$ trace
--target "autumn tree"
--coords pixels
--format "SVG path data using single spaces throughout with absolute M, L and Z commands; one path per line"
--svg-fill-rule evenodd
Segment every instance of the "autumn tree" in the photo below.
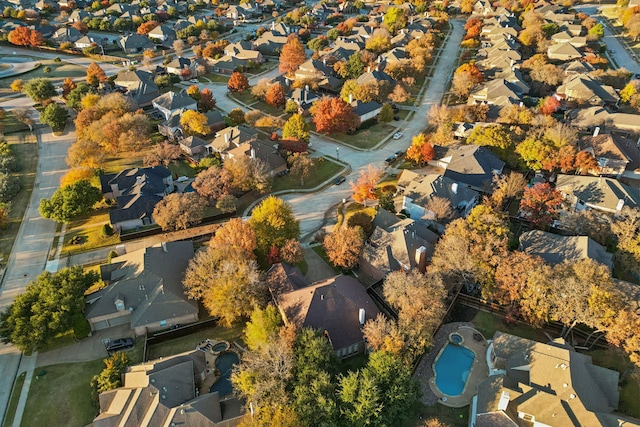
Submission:
M 84 180 L 90 181 L 94 178 L 96 174 L 94 170 L 90 168 L 80 167 L 70 169 L 66 174 L 61 177 L 60 182 L 60 186 L 63 187 L 76 183 L 77 181 Z
M 306 56 L 304 47 L 297 36 L 291 33 L 282 49 L 279 60 L 279 69 L 280 73 L 291 74 L 296 71 L 301 64 L 306 60 Z
M 300 185 L 304 187 L 304 179 L 310 175 L 315 169 L 317 164 L 317 159 L 310 156 L 306 153 L 294 153 L 287 159 L 290 166 L 291 175 L 295 176 L 300 178 Z
M 117 352 L 103 360 L 105 367 L 100 373 L 92 377 L 90 383 L 92 400 L 97 404 L 99 401 L 99 395 L 104 392 L 118 388 L 122 386 L 122 376 L 130 362 L 127 353 L 121 352 Z
M 87 83 L 91 86 L 97 87 L 101 83 L 105 82 L 108 79 L 103 69 L 95 62 L 91 62 L 87 69 L 86 75 L 86 79 Z
M 137 30 L 137 34 L 143 35 L 147 35 L 150 32 L 155 28 L 160 25 L 157 21 L 153 20 L 142 23 L 138 26 Z
M 62 95 L 65 99 L 69 95 L 72 90 L 76 89 L 77 85 L 76 84 L 72 79 L 67 77 L 68 78 L 65 78 L 62 84 Z
M 278 309 L 274 305 L 270 304 L 264 309 L 256 307 L 251 314 L 250 320 L 248 321 L 244 330 L 244 340 L 250 351 L 259 351 L 270 343 L 277 341 L 280 327 L 283 323 Z
M 246 258 L 255 259 L 254 251 L 257 249 L 257 242 L 255 232 L 250 224 L 240 218 L 232 218 L 222 226 L 218 228 L 210 242 L 210 246 L 230 248 L 236 250 L 240 250 L 244 251 Z
M 543 228 L 548 228 L 558 216 L 559 211 L 558 209 L 563 201 L 562 194 L 548 183 L 538 183 L 531 187 L 525 189 L 523 196 L 520 203 L 520 211 L 524 218 L 532 222 L 536 227 Z
M 231 173 L 227 169 L 216 166 L 212 166 L 197 175 L 192 185 L 196 192 L 210 201 L 218 200 L 232 192 L 232 182 L 233 178 Z
M 212 92 L 209 88 L 205 88 L 200 91 L 200 94 L 197 106 L 199 111 L 205 113 L 214 109 L 216 105 L 216 100 L 213 96 Z
M 452 82 L 452 90 L 455 95 L 462 98 L 468 96 L 472 88 L 479 83 L 483 82 L 484 78 L 482 73 L 474 63 L 472 62 L 463 64 L 457 68 L 453 75 Z
M 367 40 L 366 43 L 365 48 L 370 51 L 376 54 L 380 54 L 387 51 L 391 49 L 391 37 L 388 31 L 382 28 L 377 28 L 373 33 Z
M 180 116 L 180 123 L 185 133 L 192 135 L 208 135 L 211 131 L 208 125 L 208 119 L 206 115 L 202 113 L 195 111 L 191 110 L 187 110 Z
M 360 124 L 360 118 L 353 111 L 353 107 L 339 98 L 324 97 L 320 100 L 315 102 L 311 109 L 311 113 L 313 116 L 313 120 L 317 131 L 328 134 L 337 133 L 345 133 L 355 131 Z
M 387 318 L 381 313 L 374 319 L 366 322 L 362 329 L 364 339 L 373 351 L 385 351 L 400 357 L 402 356 L 405 346 L 405 338 L 403 333 L 399 328 L 397 323 Z
M 324 239 L 323 246 L 330 261 L 336 266 L 346 270 L 354 268 L 358 263 L 360 255 L 364 246 L 364 241 L 362 231 L 355 227 L 340 227 Z
M 442 197 L 436 196 L 432 196 L 427 202 L 425 206 L 425 210 L 430 212 L 433 216 L 434 220 L 440 223 L 446 224 L 457 217 L 456 213 L 453 208 L 449 199 Z
M 221 323 L 229 326 L 243 317 L 248 317 L 256 306 L 261 306 L 265 303 L 266 290 L 264 281 L 255 260 L 251 259 L 244 250 L 225 246 L 209 246 L 205 251 L 198 251 L 187 267 L 183 282 L 186 294 L 189 298 L 200 300 L 211 315 L 220 317 Z
M 410 95 L 404 87 L 403 85 L 398 83 L 394 87 L 392 93 L 388 95 L 388 99 L 393 102 L 398 103 L 404 103 L 410 99 Z
M 522 195 L 527 184 L 526 178 L 521 174 L 514 172 L 510 172 L 509 174 L 505 174 L 498 176 L 496 175 L 493 180 L 494 188 L 491 198 L 492 205 L 497 209 L 501 209 L 505 201 L 511 198 L 517 198 Z
M 640 274 L 640 211 L 636 208 L 624 207 L 621 213 L 611 225 L 611 228 L 617 240 L 616 244 L 617 250 L 614 257 L 615 267 L 619 270 L 628 274 Z
M 301 262 L 304 258 L 304 252 L 301 245 L 299 241 L 294 239 L 288 239 L 285 243 L 280 249 L 280 254 L 282 261 L 286 262 L 290 264 L 295 264 Z
M 241 93 L 245 90 L 249 88 L 249 82 L 247 77 L 242 73 L 238 71 L 234 71 L 228 81 L 227 87 L 230 92 L 237 92 Z
M 468 143 L 484 146 L 494 147 L 500 156 L 504 159 L 515 148 L 509 131 L 504 127 L 500 125 L 493 125 L 491 126 L 476 126 L 473 130 L 471 134 L 467 139 Z
M 157 144 L 153 148 L 144 158 L 143 162 L 146 167 L 159 166 L 157 165 L 167 166 L 179 159 L 183 153 L 181 149 L 178 145 L 164 141 Z
M 231 174 L 232 188 L 245 192 L 255 190 L 263 194 L 270 190 L 272 182 L 272 178 L 265 162 L 260 159 L 247 156 L 243 156 L 225 160 L 223 167 Z
M 24 81 L 21 79 L 17 79 L 13 80 L 10 86 L 11 90 L 15 92 L 21 92 L 23 89 L 24 85 Z
M 353 192 L 353 197 L 356 202 L 366 204 L 366 199 L 376 199 L 378 196 L 375 190 L 377 184 L 380 180 L 383 174 L 382 170 L 370 164 L 366 169 L 361 169 L 356 181 L 349 183 Z
M 286 93 L 284 88 L 281 84 L 277 83 L 271 86 L 267 92 L 265 98 L 265 102 L 270 105 L 275 106 L 273 107 L 279 108 L 285 105 L 286 99 Z
M 227 118 L 229 120 L 225 120 L 226 123 L 231 126 L 238 126 L 245 123 L 245 115 L 241 108 L 234 108 L 228 113 Z
M 492 296 L 498 303 L 509 306 L 508 312 L 511 317 L 520 315 L 520 303 L 527 288 L 529 278 L 532 272 L 541 269 L 544 263 L 541 258 L 518 251 L 508 253 L 508 255 L 500 260 L 496 268 L 495 275 L 496 286 Z
M 271 246 L 282 247 L 289 239 L 298 239 L 300 234 L 300 228 L 299 223 L 295 218 L 292 208 L 289 204 L 280 199 L 273 196 L 269 196 L 253 209 L 249 222 L 256 232 L 258 251 L 265 255 Z
M 25 46 L 35 47 L 40 46 L 44 43 L 44 39 L 41 33 L 35 29 L 31 29 L 26 26 L 20 26 L 9 32 L 7 40 L 11 43 L 18 46 Z
M 154 221 L 161 227 L 163 231 L 185 230 L 189 227 L 200 223 L 203 220 L 206 203 L 196 192 L 189 193 L 173 193 L 166 196 L 159 202 L 155 206 L 152 216 Z
M 424 133 L 420 133 L 412 138 L 412 142 L 406 153 L 406 159 L 415 164 L 419 164 L 421 166 L 434 158 L 435 154 L 434 148 L 430 141 L 430 137 Z
M 551 95 L 544 98 L 540 100 L 539 109 L 540 113 L 546 115 L 550 115 L 554 113 L 560 106 L 560 102 L 555 96 Z
M 286 122 L 283 127 L 282 135 L 283 139 L 292 139 L 304 141 L 309 143 L 310 135 L 310 130 L 309 125 L 301 114 L 293 114 Z

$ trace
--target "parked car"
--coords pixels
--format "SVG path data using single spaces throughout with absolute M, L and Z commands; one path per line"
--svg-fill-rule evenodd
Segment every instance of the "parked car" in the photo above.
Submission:
M 401 132 L 397 132 L 393 135 L 393 139 L 396 140 L 400 139 L 403 135 L 403 133 Z
M 398 158 L 404 155 L 405 155 L 405 151 L 399 150 L 400 151 L 396 151 L 395 154 Z
M 395 121 L 399 121 L 400 119 L 400 117 L 398 116 L 394 116 L 393 120 Z
M 191 81 L 189 82 L 194 83 L 199 83 L 199 80 L 196 78 L 194 78 L 189 80 Z
M 334 185 L 338 185 L 342 184 L 346 180 L 345 176 L 340 176 L 334 179 Z
M 385 163 L 390 164 L 394 162 L 398 157 L 397 154 L 394 154 L 385 159 Z
M 132 338 L 119 338 L 121 339 L 116 339 L 109 342 L 106 347 L 108 353 L 111 354 L 115 352 L 129 349 L 134 346 L 134 342 Z

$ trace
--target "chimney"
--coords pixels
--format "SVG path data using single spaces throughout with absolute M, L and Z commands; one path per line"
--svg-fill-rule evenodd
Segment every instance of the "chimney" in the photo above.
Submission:
M 322 62 L 324 63 L 322 64 L 326 66 L 326 57 L 323 57 Z
M 161 243 L 163 252 L 168 253 L 168 248 L 167 250 L 166 242 L 163 242 Z
M 600 129 L 600 127 L 595 127 L 594 131 L 593 136 L 594 137 L 598 136 Z
M 424 273 L 426 270 L 426 247 L 422 246 L 416 250 L 415 258 L 416 266 L 420 272 Z
M 349 97 L 349 104 L 352 104 L 353 102 L 353 96 L 350 92 Z
M 224 134 L 225 143 L 228 144 L 229 142 L 229 134 L 228 132 Z
M 272 31 L 275 30 L 275 21 L 272 21 L 271 25 L 271 29 Z
M 369 67 L 371 66 L 367 67 L 367 73 L 370 73 L 371 71 L 371 67 Z
M 360 308 L 359 311 L 359 322 L 361 326 L 364 326 L 365 322 L 365 310 L 364 308 Z
M 618 203 L 616 207 L 616 213 L 620 213 L 622 209 L 623 208 L 625 203 L 625 199 L 619 199 Z
M 309 86 L 307 83 L 305 86 L 305 91 L 308 92 L 309 92 Z
M 136 185 L 142 185 L 142 176 L 137 176 L 136 179 Z
M 458 183 L 453 183 L 451 186 L 451 190 L 453 194 L 457 194 L 458 187 Z
M 250 157 L 253 159 L 257 158 L 256 157 L 255 149 L 253 148 L 251 148 L 250 153 Z

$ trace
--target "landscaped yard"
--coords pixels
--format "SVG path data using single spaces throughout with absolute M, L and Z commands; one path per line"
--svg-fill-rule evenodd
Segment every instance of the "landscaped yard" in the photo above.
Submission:
M 70 222 L 67 226 L 68 230 L 74 229 L 80 227 L 85 227 L 93 225 L 101 225 L 104 223 L 109 223 L 109 213 L 107 208 L 100 208 L 92 211 L 90 213 L 77 218 Z
M 196 176 L 198 172 L 187 162 L 181 159 L 180 161 L 172 163 L 168 166 L 170 170 L 176 177 L 185 176 L 192 178 Z
M 12 390 L 11 399 L 8 405 L 2 426 L 5 427 L 12 427 L 15 415 L 15 411 L 19 400 L 20 394 L 24 384 L 26 376 L 25 371 L 17 377 Z
M 304 181 L 304 186 L 301 185 L 300 178 L 291 174 L 280 177 L 274 177 L 272 189 L 273 192 L 290 189 L 310 189 L 315 187 L 330 179 L 344 169 L 343 166 L 325 158 L 320 158 L 317 167 Z
M 211 73 L 213 74 L 207 74 L 198 79 L 202 83 L 211 83 L 209 82 L 218 83 L 227 83 L 230 77 L 231 76 Z
M 17 121 L 12 111 L 7 111 L 3 120 L 2 121 L 2 132 L 6 135 L 18 132 L 28 132 L 29 128 L 24 123 Z
M 62 256 L 72 255 L 83 252 L 99 248 L 106 247 L 118 244 L 120 241 L 119 236 L 115 234 L 111 236 L 102 236 L 102 225 L 96 225 L 70 231 L 65 235 L 62 250 Z M 73 239 L 79 235 L 80 243 L 76 244 L 72 243 Z
M 21 169 L 16 175 L 19 176 L 22 182 L 22 189 L 11 202 L 11 208 L 7 227 L 0 234 L 0 256 L 5 264 L 10 254 L 14 241 L 16 237 L 26 209 L 27 208 L 35 180 L 38 158 L 37 140 L 33 135 L 29 134 L 24 136 L 20 135 L 10 135 L 6 137 L 7 142 L 11 145 L 11 148 Z
M 468 427 L 468 420 L 469 408 L 468 406 L 461 408 L 452 408 L 438 404 L 430 406 L 420 404 L 416 407 L 412 418 L 408 419 L 403 425 L 403 427 L 422 427 L 425 419 L 438 418 L 445 426 L 452 427 Z
M 199 342 L 207 339 L 226 340 L 232 345 L 236 341 L 239 345 L 244 346 L 243 338 L 243 325 L 239 325 L 228 328 L 220 326 L 208 328 L 186 336 L 166 341 L 158 344 L 148 346 L 147 360 L 152 360 L 194 350 Z
M 119 153 L 117 156 L 106 158 L 102 167 L 104 174 L 118 173 L 125 169 L 139 167 L 143 167 L 143 160 L 145 156 L 152 148 L 140 151 L 126 152 Z
M 25 81 L 36 78 L 46 78 L 56 82 L 60 81 L 67 77 L 81 77 L 86 75 L 86 67 L 81 66 L 68 63 L 63 61 L 61 62 L 39 58 L 34 58 L 32 60 L 40 62 L 40 67 L 26 73 L 16 76 L 0 79 L 0 87 L 5 88 L 9 88 L 14 79 L 21 79 Z M 51 67 L 51 72 L 47 73 L 44 72 L 45 67 Z
M 350 135 L 344 134 L 333 134 L 331 137 L 348 145 L 351 145 L 363 149 L 369 149 L 374 147 L 396 130 L 394 127 L 385 123 L 378 123 L 366 129 L 359 130 L 354 134 Z
M 540 329 L 535 329 L 528 325 L 515 323 L 511 324 L 506 323 L 501 317 L 482 311 L 478 311 L 478 312 L 472 321 L 478 331 L 479 331 L 484 335 L 486 339 L 491 339 L 497 330 L 498 331 L 541 342 L 545 342 L 549 341 L 545 334 Z
M 346 210 L 346 214 L 344 219 L 345 223 L 348 223 L 349 218 L 355 214 L 361 212 L 365 213 L 373 219 L 376 214 L 376 209 L 373 207 L 366 207 L 359 203 L 354 202 L 348 205 Z

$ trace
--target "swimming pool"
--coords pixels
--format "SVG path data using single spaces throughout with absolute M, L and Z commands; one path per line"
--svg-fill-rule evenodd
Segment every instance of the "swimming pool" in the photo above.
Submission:
M 436 386 L 441 392 L 449 396 L 459 396 L 463 391 L 475 357 L 474 353 L 466 347 L 451 344 L 447 344 L 435 363 L 434 369 Z
M 220 396 L 223 397 L 232 393 L 233 389 L 230 378 L 232 372 L 233 366 L 239 363 L 239 356 L 234 352 L 222 352 L 216 359 L 215 363 L 216 367 L 220 372 L 221 377 L 210 387 L 210 392 L 218 391 Z

